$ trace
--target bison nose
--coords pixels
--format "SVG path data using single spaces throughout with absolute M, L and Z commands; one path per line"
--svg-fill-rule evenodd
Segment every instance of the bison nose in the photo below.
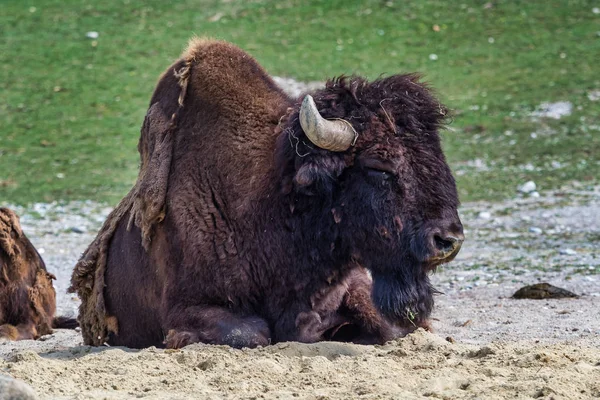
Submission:
M 429 260 L 437 263 L 451 261 L 458 253 L 464 240 L 464 235 L 461 228 L 455 231 L 445 232 L 437 232 L 433 233 L 430 243 L 430 248 L 431 248 Z
M 436 250 L 439 255 L 450 254 L 458 250 L 461 246 L 464 240 L 464 236 L 461 232 L 461 234 L 439 235 L 434 235 L 434 241 Z

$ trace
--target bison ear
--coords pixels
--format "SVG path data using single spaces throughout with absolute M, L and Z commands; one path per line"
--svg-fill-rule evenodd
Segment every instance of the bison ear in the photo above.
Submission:
M 297 192 L 309 195 L 313 195 L 329 193 L 333 190 L 337 180 L 345 168 L 345 163 L 342 157 L 336 156 L 324 156 L 318 158 L 314 157 L 308 160 L 303 159 L 297 167 L 293 182 Z

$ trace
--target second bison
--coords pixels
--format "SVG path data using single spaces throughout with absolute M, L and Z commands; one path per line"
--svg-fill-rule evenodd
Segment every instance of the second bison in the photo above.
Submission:
M 455 182 L 443 155 L 438 132 L 444 121 L 445 109 L 415 75 L 396 75 L 370 82 L 359 77 L 333 79 L 314 93 L 296 99 L 288 97 L 250 56 L 231 44 L 209 40 L 193 40 L 181 58 L 163 74 L 151 99 L 139 142 L 141 166 L 137 183 L 110 216 L 75 268 L 71 284 L 82 300 L 79 319 L 86 344 L 139 347 L 164 345 L 174 348 L 197 342 L 251 347 L 281 341 L 345 340 L 366 343 L 380 343 L 417 326 L 427 326 L 435 291 L 427 276 L 436 266 L 455 257 L 463 240 Z
M 6 208 L 0 208 L 0 339 L 16 340 L 35 339 L 52 332 L 52 328 L 72 328 L 76 326 L 76 321 L 68 318 L 60 317 L 55 319 L 55 291 L 52 284 L 54 276 L 47 271 L 43 260 L 35 248 L 23 232 L 20 225 L 18 217 L 14 212 Z

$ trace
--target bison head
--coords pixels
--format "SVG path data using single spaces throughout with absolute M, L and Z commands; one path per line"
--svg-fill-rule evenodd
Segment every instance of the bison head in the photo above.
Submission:
M 457 213 L 459 203 L 454 179 L 443 155 L 438 132 L 444 122 L 446 110 L 416 75 L 397 75 L 369 82 L 361 78 L 339 78 L 328 82 L 325 88 L 305 98 L 287 113 L 280 123 L 281 134 L 278 139 L 278 161 L 283 191 L 288 195 L 291 210 L 297 221 L 294 229 L 302 231 L 297 240 L 312 241 L 311 257 L 330 263 L 360 263 L 371 271 L 374 280 L 373 299 L 383 314 L 400 325 L 425 324 L 433 306 L 434 289 L 430 285 L 428 273 L 456 256 L 464 239 L 462 226 Z

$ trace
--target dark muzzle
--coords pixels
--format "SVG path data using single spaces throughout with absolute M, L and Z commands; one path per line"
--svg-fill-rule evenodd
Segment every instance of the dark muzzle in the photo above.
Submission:
M 455 222 L 444 227 L 438 227 L 432 230 L 428 235 L 426 239 L 427 244 L 427 255 L 423 261 L 427 264 L 434 266 L 451 261 L 458 253 L 465 239 L 462 224 Z

